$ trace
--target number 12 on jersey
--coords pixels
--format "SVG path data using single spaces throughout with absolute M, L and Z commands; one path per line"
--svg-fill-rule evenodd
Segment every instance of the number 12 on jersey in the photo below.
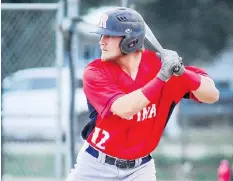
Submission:
M 93 133 L 91 141 L 93 143 L 99 148 L 101 149 L 105 149 L 104 143 L 109 139 L 110 135 L 106 130 L 103 130 L 97 127 L 95 127 L 94 133 Z M 97 138 L 101 135 L 103 135 L 103 136 L 97 143 Z

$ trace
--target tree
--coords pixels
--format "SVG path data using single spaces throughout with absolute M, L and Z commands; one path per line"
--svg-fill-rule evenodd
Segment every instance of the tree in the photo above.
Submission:
M 233 12 L 232 10 L 233 2 L 228 0 L 219 1 L 215 0 L 205 1 L 195 1 L 175 0 L 171 1 L 167 0 L 158 0 L 147 3 L 140 3 L 136 4 L 136 8 L 143 16 L 146 21 L 150 26 L 161 43 L 164 47 L 176 50 L 180 55 L 184 57 L 185 62 L 191 62 L 195 60 L 203 60 L 208 61 L 227 45 L 227 40 L 233 35 Z

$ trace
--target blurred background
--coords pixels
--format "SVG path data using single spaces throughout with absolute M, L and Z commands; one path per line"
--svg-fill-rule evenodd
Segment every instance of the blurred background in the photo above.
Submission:
M 23 180 L 38 181 L 57 181 L 64 180 L 73 164 L 76 155 L 83 141 L 80 132 L 84 125 L 89 121 L 86 101 L 82 88 L 82 73 L 85 66 L 94 59 L 100 56 L 100 50 L 98 46 L 98 37 L 89 33 L 94 24 L 98 22 L 99 18 L 104 11 L 116 6 L 125 6 L 133 8 L 139 12 L 153 31 L 156 37 L 165 48 L 175 50 L 182 57 L 185 64 L 199 66 L 205 69 L 214 80 L 220 92 L 220 98 L 218 102 L 212 105 L 198 103 L 184 99 L 176 108 L 165 130 L 158 147 L 153 153 L 157 171 L 157 179 L 163 181 L 216 181 L 221 160 L 228 160 L 233 171 L 233 32 L 233 0 L 195 0 L 191 1 L 179 0 L 170 1 L 166 0 L 69 0 L 65 1 L 49 0 L 2 0 L 1 7 L 1 123 L 2 158 L 1 162 L 2 180 L 7 181 L 19 181 Z M 146 44 L 146 48 L 152 48 Z

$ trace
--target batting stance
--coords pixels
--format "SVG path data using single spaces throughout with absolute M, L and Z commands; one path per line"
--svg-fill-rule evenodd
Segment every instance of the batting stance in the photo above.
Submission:
M 84 91 L 88 101 L 91 121 L 83 128 L 82 135 L 86 140 L 77 157 L 77 163 L 68 176 L 67 181 L 156 181 L 154 161 L 150 154 L 157 146 L 167 122 L 176 104 L 183 98 L 193 99 L 198 102 L 209 103 L 213 103 L 217 101 L 219 97 L 219 93 L 214 84 L 205 71 L 199 68 L 190 66 L 184 66 L 181 59 L 175 51 L 165 50 L 163 54 L 158 55 L 154 52 L 144 49 L 143 45 L 145 37 L 145 26 L 143 18 L 139 13 L 132 9 L 119 7 L 105 13 L 100 20 L 99 26 L 95 32 L 102 36 L 99 42 L 102 53 L 100 58 L 93 61 L 85 68 L 83 80 Z M 179 71 L 174 76 L 174 67 L 177 71 L 177 66 Z

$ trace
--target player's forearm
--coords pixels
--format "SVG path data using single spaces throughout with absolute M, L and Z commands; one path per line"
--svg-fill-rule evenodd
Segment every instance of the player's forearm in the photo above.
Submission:
M 198 89 L 192 92 L 198 100 L 199 100 L 206 103 L 215 103 L 219 98 L 219 92 L 217 88 L 216 88 L 213 80 L 207 77 L 203 76 L 201 76 L 201 83 Z
M 150 101 L 146 98 L 140 89 L 135 91 L 134 91 L 119 98 L 112 104 L 111 108 L 111 112 L 112 112 L 117 115 L 124 118 L 129 118 L 133 116 L 133 115 L 137 113 L 147 105 L 148 105 Z
M 119 98 L 112 104 L 111 108 L 111 112 L 112 112 L 117 115 L 124 118 L 129 118 L 136 114 L 140 111 L 147 105 L 152 101 L 156 103 L 159 98 L 161 93 L 164 85 L 165 83 L 158 78 L 156 77 L 148 83 L 143 87 L 142 88 L 125 95 Z
M 185 70 L 181 77 L 186 85 L 187 86 L 188 86 L 190 91 L 192 91 L 196 98 L 200 101 L 206 103 L 213 103 L 219 100 L 219 92 L 216 88 L 214 83 L 213 80 L 208 77 L 204 76 L 188 70 Z

